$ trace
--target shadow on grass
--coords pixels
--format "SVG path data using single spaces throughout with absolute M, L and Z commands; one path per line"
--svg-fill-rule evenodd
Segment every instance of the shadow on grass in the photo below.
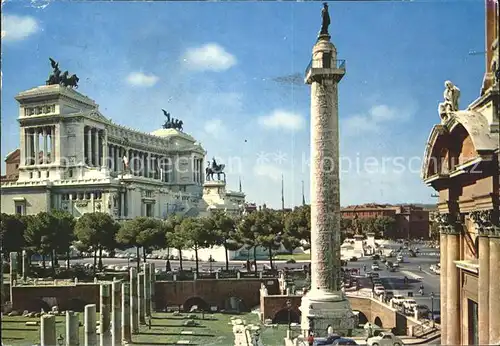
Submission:
M 213 334 L 191 333 L 193 334 L 182 334 L 181 332 L 177 333 L 167 332 L 146 332 L 142 331 L 137 335 L 142 335 L 147 336 L 145 335 L 160 336 L 170 336 L 197 337 L 215 337 L 215 335 Z
M 4 327 L 3 326 L 2 331 L 37 331 L 40 329 L 36 328 L 14 328 L 8 327 Z M 3 321 L 2 322 L 3 324 Z
M 132 342 L 131 344 L 139 346 L 154 346 L 156 345 L 167 346 L 180 345 L 176 343 L 154 342 Z M 191 343 L 188 345 L 192 346 L 196 346 L 199 344 L 195 344 Z
M 2 337 L 2 339 L 7 340 L 24 340 L 24 338 L 22 337 Z
M 175 325 L 169 324 L 153 324 L 152 327 L 153 329 L 158 328 L 164 328 L 162 327 L 169 328 L 205 328 L 207 327 L 203 325 L 187 326 L 186 326 L 182 324 Z

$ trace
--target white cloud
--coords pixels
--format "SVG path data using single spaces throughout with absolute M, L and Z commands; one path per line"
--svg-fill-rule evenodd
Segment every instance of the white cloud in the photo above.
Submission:
M 204 131 L 208 134 L 215 136 L 213 137 L 218 137 L 224 135 L 226 132 L 226 128 L 224 124 L 221 119 L 212 119 L 207 121 L 206 121 L 204 125 Z
M 274 181 L 281 181 L 282 173 L 283 175 L 283 170 L 282 170 L 276 166 L 269 164 L 260 164 L 255 166 L 254 166 L 253 170 L 254 174 L 255 175 L 259 177 L 266 177 Z
M 221 46 L 215 43 L 208 43 L 198 47 L 191 48 L 186 51 L 183 61 L 190 69 L 202 71 L 223 71 L 229 69 L 237 63 L 236 57 L 228 52 Z
M 265 128 L 270 129 L 282 129 L 290 131 L 296 131 L 300 130 L 305 127 L 305 122 L 303 118 L 298 114 L 281 110 L 274 110 L 270 115 L 258 117 L 258 121 L 259 125 Z
M 37 21 L 34 17 L 30 16 L 5 15 L 2 19 L 2 27 L 1 36 L 3 40 L 10 41 L 16 41 L 24 39 L 40 30 L 40 27 Z
M 341 125 L 341 133 L 345 134 L 349 136 L 354 135 L 359 135 L 365 133 L 378 133 L 382 130 L 384 126 L 391 122 L 400 122 L 408 120 L 413 115 L 413 107 L 409 107 L 408 109 L 402 109 L 383 104 L 379 105 L 376 105 L 370 108 L 367 113 L 353 115 L 344 120 Z
M 152 74 L 145 74 L 142 72 L 132 72 L 127 76 L 126 80 L 128 84 L 132 86 L 143 87 L 149 87 L 154 86 L 158 81 L 159 79 L 160 78 Z

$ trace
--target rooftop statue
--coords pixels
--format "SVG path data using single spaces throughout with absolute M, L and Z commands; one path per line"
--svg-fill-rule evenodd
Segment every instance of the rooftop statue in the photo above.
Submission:
M 442 120 L 446 120 L 449 117 L 450 113 L 455 112 L 459 110 L 460 89 L 454 85 L 451 81 L 445 81 L 445 89 L 443 97 L 444 97 L 444 102 L 439 103 L 438 111 L 440 116 Z
M 319 34 L 322 35 L 329 35 L 328 30 L 328 28 L 330 24 L 330 18 L 328 9 L 328 5 L 325 1 L 325 3 L 323 3 L 323 8 L 321 12 L 322 19 L 322 23 L 321 30 Z
M 48 80 L 46 81 L 46 85 L 61 85 L 67 87 L 74 88 L 78 88 L 79 78 L 74 74 L 70 76 L 68 70 L 61 74 L 61 70 L 59 68 L 59 63 L 53 59 L 49 57 L 50 62 L 53 69 L 53 72 L 49 76 Z
M 178 119 L 171 118 L 170 113 L 163 109 L 162 110 L 164 114 L 167 119 L 163 125 L 163 128 L 166 129 L 176 129 L 182 132 L 183 130 L 183 121 Z

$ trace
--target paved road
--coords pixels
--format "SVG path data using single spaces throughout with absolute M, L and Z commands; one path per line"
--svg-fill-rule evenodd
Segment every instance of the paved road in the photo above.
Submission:
M 400 264 L 399 270 L 395 272 L 386 271 L 383 265 L 379 266 L 382 270 L 378 271 L 382 282 L 387 291 L 391 291 L 395 294 L 400 294 L 407 296 L 409 292 L 413 292 L 413 297 L 418 304 L 426 305 L 431 309 L 433 304 L 435 314 L 439 314 L 440 306 L 440 276 L 433 273 L 428 269 L 430 265 L 440 261 L 435 249 L 421 249 L 421 254 L 416 257 L 405 257 L 405 262 Z M 363 266 L 366 265 L 367 271 L 371 271 L 371 265 L 374 261 L 369 258 L 363 258 L 355 262 L 349 262 L 347 268 L 359 268 L 361 273 L 363 273 Z M 365 279 L 360 281 L 365 288 L 371 288 L 371 283 L 369 279 Z M 421 284 L 424 284 L 424 296 L 419 295 L 418 291 Z M 408 277 L 409 281 L 407 285 L 404 284 L 404 276 Z M 433 303 L 430 293 L 434 293 Z M 418 270 L 421 265 L 422 271 Z M 391 258 L 394 263 L 395 258 Z

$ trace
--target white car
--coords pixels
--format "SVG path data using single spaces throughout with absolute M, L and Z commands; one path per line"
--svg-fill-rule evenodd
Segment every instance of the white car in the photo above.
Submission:
M 393 304 L 400 305 L 404 302 L 405 298 L 403 295 L 394 295 L 394 297 L 392 299 Z
M 378 336 L 372 337 L 367 339 L 367 343 L 366 341 L 367 346 L 400 346 L 404 345 L 402 341 L 402 340 L 397 337 L 392 333 L 385 332 L 381 332 Z
M 403 302 L 403 307 L 404 305 L 405 309 L 412 311 L 415 306 L 417 306 L 417 304 L 415 300 L 413 299 L 405 299 Z
M 378 264 L 379 263 L 374 263 L 373 265 L 372 263 L 371 269 L 374 270 L 380 270 L 380 268 Z
M 385 292 L 385 288 L 381 285 L 375 285 L 374 289 L 374 293 L 378 295 L 384 294 Z

